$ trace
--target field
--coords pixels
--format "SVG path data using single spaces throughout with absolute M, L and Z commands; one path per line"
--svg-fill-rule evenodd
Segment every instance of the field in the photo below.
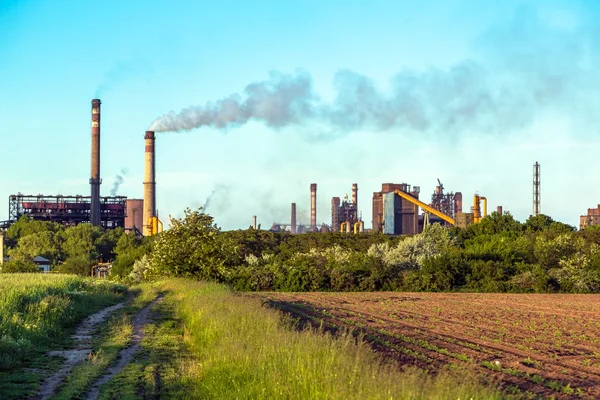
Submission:
M 57 363 L 42 354 L 46 351 L 63 346 L 69 342 L 69 331 L 75 324 L 86 316 L 121 299 L 126 287 L 105 281 L 99 281 L 68 275 L 46 275 L 36 274 L 0 274 L 0 392 L 6 398 L 34 393 L 40 381 L 40 371 L 34 372 L 31 368 L 23 370 L 24 366 L 31 367 L 35 365 L 45 370 L 55 368 Z
M 394 360 L 403 365 L 413 365 L 436 373 L 447 369 L 473 371 L 484 380 L 498 382 L 506 393 L 517 397 L 600 398 L 600 295 L 478 294 L 452 293 L 267 293 L 255 294 L 270 305 L 310 323 L 335 332 L 348 331 L 361 334 L 385 360 Z

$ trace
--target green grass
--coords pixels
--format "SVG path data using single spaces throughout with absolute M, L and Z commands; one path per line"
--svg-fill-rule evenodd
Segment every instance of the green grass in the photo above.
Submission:
M 86 316 L 120 300 L 126 290 L 125 286 L 102 280 L 95 280 L 68 275 L 49 275 L 36 273 L 34 274 L 0 274 L 0 392 L 4 398 L 13 398 L 26 397 L 35 393 L 43 376 L 60 365 L 60 359 L 52 358 L 42 355 L 47 351 L 68 345 L 73 327 Z M 22 370 L 25 366 L 35 370 Z
M 124 400 L 144 398 L 181 399 L 189 399 L 190 377 L 185 375 L 181 372 L 189 370 L 188 365 L 195 365 L 197 361 L 188 351 L 184 341 L 184 326 L 176 311 L 176 298 L 174 294 L 167 294 L 165 301 L 156 305 L 151 315 L 151 322 L 146 326 L 144 339 L 141 344 L 141 349 L 132 362 L 119 374 L 112 380 L 102 387 L 100 391 L 99 399 L 115 399 Z
M 259 299 L 236 295 L 222 285 L 195 282 L 184 280 L 168 280 L 162 286 L 168 293 L 158 310 L 164 317 L 148 329 L 143 354 L 103 390 L 103 397 L 124 399 L 145 397 L 204 399 L 290 399 L 294 398 L 327 399 L 449 399 L 467 398 L 488 399 L 502 398 L 495 389 L 482 387 L 475 379 L 445 371 L 434 377 L 416 369 L 400 371 L 396 365 L 384 365 L 368 346 L 350 335 L 333 336 L 314 329 L 297 330 L 294 322 L 275 310 L 264 307 Z
M 91 357 L 73 369 L 52 399 L 57 400 L 83 398 L 84 394 L 98 378 L 102 376 L 106 369 L 117 361 L 120 351 L 130 345 L 133 329 L 132 321 L 136 313 L 157 297 L 158 291 L 156 287 L 150 284 L 144 284 L 131 289 L 136 295 L 127 306 L 115 312 L 105 323 L 100 326 L 99 331 L 93 342 L 93 351 Z

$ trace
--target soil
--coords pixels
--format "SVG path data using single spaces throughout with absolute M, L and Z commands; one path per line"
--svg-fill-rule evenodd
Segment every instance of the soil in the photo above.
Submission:
M 44 400 L 49 398 L 54 394 L 55 390 L 77 364 L 89 357 L 92 351 L 91 346 L 92 335 L 100 324 L 106 320 L 110 314 L 124 306 L 124 303 L 120 303 L 113 306 L 105 308 L 98 312 L 87 317 L 77 328 L 75 332 L 72 336 L 76 343 L 74 348 L 68 350 L 52 351 L 48 353 L 51 356 L 56 356 L 63 357 L 65 360 L 62 367 L 42 383 L 40 390 L 37 397 Z
M 511 393 L 560 398 L 600 398 L 600 295 L 481 294 L 449 293 L 260 293 L 252 296 L 259 296 L 270 305 L 316 326 L 322 325 L 327 331 L 349 330 L 364 337 L 383 358 L 395 361 L 402 365 L 413 365 L 434 372 L 446 367 L 474 370 L 488 380 L 496 381 Z

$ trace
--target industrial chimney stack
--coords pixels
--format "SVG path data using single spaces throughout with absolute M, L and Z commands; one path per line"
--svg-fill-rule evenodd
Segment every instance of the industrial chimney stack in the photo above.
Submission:
M 291 232 L 292 234 L 296 234 L 296 203 L 291 203 Z
M 143 218 L 144 228 L 143 232 L 144 236 L 150 236 L 152 233 L 152 225 L 149 221 L 151 217 L 156 217 L 156 197 L 155 188 L 156 184 L 155 179 L 155 131 L 146 131 L 145 136 L 145 162 L 144 185 L 144 199 Z
M 317 207 L 316 203 L 317 189 L 317 184 L 313 182 L 310 186 L 311 194 L 311 228 L 316 228 L 317 222 Z
M 356 210 L 358 210 L 357 202 L 358 200 L 357 196 L 358 188 L 357 183 L 354 183 L 352 186 L 352 202 L 355 206 Z
M 99 226 L 101 223 L 100 196 L 100 186 L 101 182 L 100 173 L 100 115 L 101 101 L 98 99 L 92 99 L 92 131 L 91 166 L 91 176 L 90 180 L 91 190 L 91 198 L 90 221 L 93 226 Z

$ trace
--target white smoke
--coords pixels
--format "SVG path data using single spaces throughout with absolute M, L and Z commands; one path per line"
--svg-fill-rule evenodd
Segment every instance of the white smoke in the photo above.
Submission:
M 321 102 L 313 90 L 312 79 L 306 71 L 290 75 L 272 72 L 268 80 L 247 85 L 243 96 L 235 94 L 215 102 L 188 108 L 177 113 L 173 111 L 157 119 L 149 129 L 159 132 L 186 131 L 202 127 L 226 128 L 242 125 L 251 120 L 260 121 L 273 128 L 307 124 L 312 121 L 330 127 L 326 136 L 331 137 L 357 130 L 383 131 L 398 128 L 405 128 L 420 132 L 442 132 L 447 135 L 462 132 L 503 133 L 529 125 L 543 109 L 557 107 L 564 111 L 583 111 L 589 116 L 591 102 L 600 87 L 600 45 L 600 30 L 584 26 L 575 30 L 561 30 L 543 23 L 533 11 L 521 10 L 510 24 L 494 27 L 481 36 L 478 48 L 480 60 L 464 60 L 445 70 L 432 68 L 424 71 L 402 70 L 391 79 L 389 91 L 384 92 L 368 77 L 349 70 L 341 70 L 334 76 L 335 100 L 330 103 Z

